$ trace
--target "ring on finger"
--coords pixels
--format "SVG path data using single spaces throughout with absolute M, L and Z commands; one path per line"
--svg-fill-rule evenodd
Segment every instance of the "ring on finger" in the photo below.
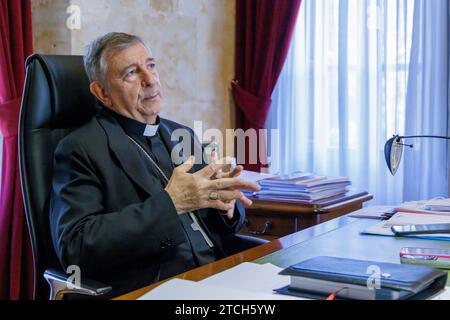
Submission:
M 209 193 L 209 196 L 208 196 L 210 200 L 217 200 L 219 199 L 219 195 L 218 192 L 213 191 Z

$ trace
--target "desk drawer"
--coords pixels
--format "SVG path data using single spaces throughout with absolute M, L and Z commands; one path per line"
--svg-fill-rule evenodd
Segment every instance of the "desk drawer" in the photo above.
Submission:
M 297 231 L 297 217 L 281 217 L 278 215 L 254 215 L 247 213 L 247 217 L 246 224 L 242 228 L 241 232 L 247 234 L 257 236 L 270 236 L 281 237 L 293 233 Z

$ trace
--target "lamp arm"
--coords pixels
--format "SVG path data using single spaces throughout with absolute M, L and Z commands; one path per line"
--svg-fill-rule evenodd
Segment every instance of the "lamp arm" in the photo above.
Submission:
M 417 135 L 415 136 L 399 136 L 398 139 L 415 138 L 437 138 L 450 140 L 450 136 L 442 136 L 426 135 Z

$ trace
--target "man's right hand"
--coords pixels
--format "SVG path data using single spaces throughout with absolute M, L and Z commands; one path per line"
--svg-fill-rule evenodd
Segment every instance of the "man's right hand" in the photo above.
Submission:
M 227 211 L 231 210 L 234 205 L 234 200 L 240 200 L 244 205 L 251 202 L 238 190 L 252 190 L 256 191 L 260 189 L 259 185 L 251 182 L 236 178 L 221 178 L 213 180 L 209 179 L 227 165 L 227 161 L 217 161 L 210 164 L 201 170 L 192 174 L 188 173 L 194 164 L 194 159 L 192 156 L 188 161 L 175 168 L 167 186 L 165 189 L 171 198 L 174 204 L 178 214 L 180 214 L 198 209 L 207 208 L 214 208 L 220 210 Z M 218 197 L 217 201 L 210 198 L 211 193 L 217 193 Z

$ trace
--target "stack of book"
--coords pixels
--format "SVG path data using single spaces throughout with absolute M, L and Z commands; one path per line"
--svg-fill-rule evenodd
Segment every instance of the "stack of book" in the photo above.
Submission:
M 258 181 L 262 189 L 252 195 L 261 200 L 283 201 L 305 203 L 310 203 L 321 200 L 342 195 L 348 191 L 347 187 L 351 185 L 351 181 L 346 177 L 329 178 L 325 176 L 302 172 L 296 172 L 292 174 L 277 176 L 264 179 Z
M 445 287 L 448 275 L 446 271 L 429 267 L 376 261 L 351 259 L 327 256 L 318 256 L 295 264 L 283 270 L 278 274 L 291 277 L 290 285 L 275 290 L 276 293 L 307 298 L 332 300 L 336 299 L 379 300 L 394 300 L 413 299 L 422 300 L 434 296 Z M 383 272 L 375 281 L 371 282 L 373 276 L 367 271 L 374 267 Z
M 446 212 L 450 211 L 450 199 L 448 198 L 436 198 L 426 202 L 424 206 L 426 208 L 425 209 L 433 211 L 442 211 Z

